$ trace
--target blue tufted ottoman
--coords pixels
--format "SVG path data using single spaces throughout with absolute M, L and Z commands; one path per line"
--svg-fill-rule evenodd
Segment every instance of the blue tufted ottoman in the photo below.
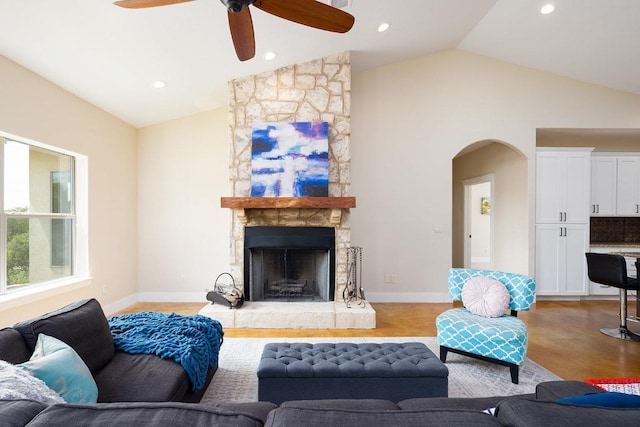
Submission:
M 448 368 L 423 343 L 384 343 L 380 344 L 368 343 L 324 343 L 320 344 L 298 343 L 270 343 L 265 346 L 257 372 L 258 380 L 258 400 L 268 401 L 278 405 L 287 400 L 330 399 L 338 399 L 342 398 L 361 399 L 369 398 L 390 400 L 396 402 L 409 398 L 426 397 L 448 397 Z

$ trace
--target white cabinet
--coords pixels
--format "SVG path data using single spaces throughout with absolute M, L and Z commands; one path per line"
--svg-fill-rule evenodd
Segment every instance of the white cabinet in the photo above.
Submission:
M 590 212 L 591 216 L 612 216 L 616 215 L 617 168 L 618 158 L 615 156 L 593 156 L 591 160 L 591 207 Z
M 640 156 L 622 156 L 617 158 L 617 216 L 640 216 Z
M 565 151 L 550 149 L 539 149 L 537 153 L 536 182 L 536 223 L 587 223 L 589 218 L 590 196 L 590 149 L 578 149 Z
M 587 224 L 536 224 L 536 294 L 541 295 L 561 295 L 566 296 L 573 295 L 578 296 L 588 294 L 587 284 L 586 253 L 589 246 L 589 232 Z
M 589 247 L 589 223 L 591 200 L 591 148 L 538 148 L 536 159 L 536 274 L 537 294 L 542 295 L 575 296 L 588 294 L 586 260 L 585 254 Z

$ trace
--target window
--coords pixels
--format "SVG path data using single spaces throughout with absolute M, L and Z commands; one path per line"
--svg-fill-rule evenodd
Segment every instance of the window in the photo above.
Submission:
M 0 227 L 2 271 L 0 282 L 0 293 L 12 292 L 38 285 L 66 280 L 87 272 L 86 237 L 85 227 L 86 197 L 78 190 L 79 178 L 86 182 L 86 158 L 58 149 L 0 134 L 3 163 L 1 200 L 3 207 Z M 87 188 L 82 183 L 79 188 Z

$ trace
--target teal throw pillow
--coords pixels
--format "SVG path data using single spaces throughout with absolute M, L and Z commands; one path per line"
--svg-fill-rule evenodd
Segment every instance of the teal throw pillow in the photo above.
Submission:
M 560 403 L 566 403 L 579 405 L 597 406 L 615 408 L 640 408 L 640 396 L 630 394 L 615 392 L 599 392 L 595 393 L 590 393 L 582 395 L 562 398 L 557 401 Z
M 29 361 L 18 365 L 45 383 L 62 397 L 68 403 L 96 403 L 98 395 L 97 386 L 88 368 L 78 354 L 67 344 L 53 337 L 39 333 L 34 352 Z

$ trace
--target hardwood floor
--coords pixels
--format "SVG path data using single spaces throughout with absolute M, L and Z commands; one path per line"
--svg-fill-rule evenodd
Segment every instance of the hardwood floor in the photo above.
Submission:
M 596 301 L 570 302 L 542 301 L 536 303 L 531 311 L 518 314 L 529 327 L 529 346 L 527 356 L 565 380 L 582 380 L 586 378 L 640 377 L 640 342 L 628 342 L 609 337 L 599 332 L 600 328 L 616 327 L 619 323 L 618 314 L 619 306 L 617 301 Z M 370 330 L 311 330 L 289 329 L 225 329 L 225 337 L 297 337 L 414 336 L 436 336 L 435 317 L 443 311 L 451 307 L 451 303 L 375 303 L 371 305 L 376 309 L 377 328 Z M 204 304 L 200 303 L 139 303 L 117 314 L 145 311 L 173 312 L 185 315 L 197 314 Z M 640 333 L 640 323 L 629 322 L 630 330 Z M 635 312 L 635 302 L 630 299 L 629 312 Z

